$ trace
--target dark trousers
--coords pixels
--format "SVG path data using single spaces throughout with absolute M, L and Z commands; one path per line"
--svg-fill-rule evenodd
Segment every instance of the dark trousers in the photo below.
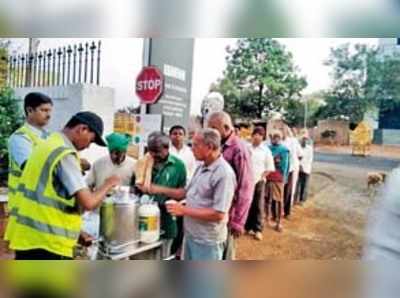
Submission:
M 310 175 L 306 173 L 302 172 L 299 173 L 299 178 L 296 190 L 296 198 L 301 202 L 306 202 L 307 198 L 308 190 L 309 179 Z
M 19 288 L 15 290 L 13 297 L 18 298 L 65 298 L 76 297 L 76 293 L 73 293 L 73 291 L 58 291 L 54 289 L 50 289 L 44 285 L 39 285 L 37 286 L 33 285 L 31 286 L 23 287 L 19 287 Z
M 289 173 L 289 174 L 287 183 L 285 184 L 284 191 L 284 216 L 288 216 L 291 214 L 291 210 L 292 204 L 291 199 L 293 188 L 293 172 Z
M 226 242 L 225 247 L 223 254 L 223 258 L 221 259 L 228 261 L 232 261 L 236 259 L 236 245 L 234 236 L 228 231 L 228 237 Z
M 276 221 L 279 217 L 278 215 L 280 214 L 279 211 L 280 213 L 279 209 L 282 210 L 282 202 L 274 201 L 276 200 L 271 200 L 270 205 L 270 210 L 269 210 L 271 213 L 273 222 L 274 221 Z M 283 214 L 279 215 L 282 216 L 282 215 Z
M 5 209 L 7 209 L 6 204 L 5 202 L 0 202 L 0 218 L 5 218 L 7 214 L 7 210 Z
M 246 231 L 262 232 L 264 223 L 265 198 L 265 189 L 266 185 L 264 181 L 259 181 L 255 187 L 255 191 L 252 203 L 247 220 L 245 227 Z
M 176 255 L 177 253 L 181 253 L 182 246 L 183 244 L 184 234 L 183 221 L 183 217 L 179 216 L 180 217 L 176 217 L 177 223 L 177 227 L 178 231 L 177 236 L 174 240 L 171 249 L 171 253 L 172 255 Z
M 280 223 L 281 218 L 283 209 L 283 195 L 284 187 L 283 183 L 273 182 L 269 182 L 267 183 L 265 199 L 266 201 L 266 209 L 265 207 L 267 220 L 269 220 L 271 215 L 273 221 L 277 221 L 278 226 Z
M 66 257 L 52 253 L 42 249 L 33 249 L 31 250 L 19 251 L 15 251 L 15 260 L 73 260 L 70 258 Z

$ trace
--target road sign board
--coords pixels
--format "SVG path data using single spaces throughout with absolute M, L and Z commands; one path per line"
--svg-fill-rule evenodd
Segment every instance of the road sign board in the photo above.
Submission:
M 152 104 L 156 103 L 161 96 L 164 90 L 164 76 L 158 68 L 153 66 L 144 67 L 141 71 L 137 77 L 136 82 L 136 93 L 140 99 L 142 104 Z

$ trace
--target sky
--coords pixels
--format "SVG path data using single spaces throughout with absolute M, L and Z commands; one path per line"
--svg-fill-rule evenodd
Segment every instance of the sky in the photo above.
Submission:
M 114 38 L 110 39 L 102 39 L 102 86 L 115 88 L 116 107 L 138 104 L 134 89 L 135 79 L 142 65 L 142 39 Z M 301 73 L 307 77 L 308 85 L 303 93 L 306 94 L 326 88 L 330 86 L 329 68 L 323 65 L 323 61 L 329 56 L 330 48 L 343 43 L 366 43 L 370 45 L 377 45 L 378 39 L 365 39 L 293 38 L 286 38 L 278 40 L 287 46 L 287 49 L 293 53 L 295 63 L 299 68 Z M 221 77 L 226 66 L 225 58 L 227 45 L 235 45 L 236 39 L 212 38 L 200 38 L 195 40 L 194 62 L 192 84 L 192 98 L 191 113 L 199 114 L 202 99 L 207 95 L 210 85 Z M 58 39 L 42 38 L 40 44 L 40 50 L 84 41 L 88 39 Z M 20 40 L 21 46 L 18 48 L 22 51 L 26 50 L 28 39 Z
M 323 65 L 324 60 L 328 58 L 330 52 L 330 48 L 345 43 L 365 43 L 371 45 L 376 45 L 379 40 L 374 38 L 368 39 L 362 38 L 358 39 L 332 38 L 283 38 L 285 39 L 277 39 L 282 43 L 287 46 L 287 49 L 293 53 L 294 63 L 300 68 L 300 73 L 306 76 L 308 83 L 307 87 L 303 93 L 306 94 L 326 88 L 330 86 L 331 80 L 329 76 L 329 68 Z M 236 39 L 212 39 L 196 39 L 194 62 L 193 90 L 192 95 L 193 100 L 192 111 L 198 112 L 201 100 L 205 96 L 211 83 L 222 76 L 223 70 L 226 66 L 225 58 L 226 54 L 225 47 L 228 45 L 235 45 Z

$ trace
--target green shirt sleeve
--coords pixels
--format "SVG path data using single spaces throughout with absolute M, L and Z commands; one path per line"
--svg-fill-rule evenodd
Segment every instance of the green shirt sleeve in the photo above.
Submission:
M 180 160 L 170 157 L 171 160 L 170 163 L 161 170 L 160 169 L 160 173 L 155 173 L 153 176 L 153 183 L 163 186 L 173 188 L 183 188 L 186 186 L 187 174 L 186 169 L 184 165 Z M 163 195 L 154 195 L 155 200 L 161 204 L 170 199 Z
M 184 188 L 186 185 L 186 170 L 183 162 L 171 156 L 168 161 L 166 165 L 161 169 L 153 173 L 153 177 L 152 179 L 153 183 L 163 186 L 173 188 Z M 163 195 L 155 195 L 153 199 L 159 203 L 161 212 L 161 229 L 165 232 L 163 236 L 165 238 L 174 239 L 177 235 L 177 227 L 176 220 L 166 211 L 164 203 L 171 198 Z

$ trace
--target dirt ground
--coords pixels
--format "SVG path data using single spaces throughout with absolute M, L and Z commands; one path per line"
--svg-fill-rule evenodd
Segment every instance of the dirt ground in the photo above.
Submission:
M 264 241 L 255 241 L 251 235 L 246 235 L 238 240 L 238 260 L 261 260 L 282 259 L 286 260 L 317 259 L 329 260 L 336 259 L 356 260 L 361 258 L 365 234 L 365 229 L 369 210 L 374 205 L 375 197 L 366 187 L 366 170 L 358 167 L 315 162 L 310 188 L 310 194 L 308 202 L 302 207 L 295 207 L 290 221 L 284 221 L 284 233 L 278 233 L 269 227 L 264 227 Z M 346 152 L 346 148 L 342 148 L 339 153 Z M 329 152 L 335 152 L 332 148 Z
M 7 249 L 7 246 L 4 240 L 3 241 L 3 236 L 6 224 L 6 221 L 4 217 L 0 217 L 0 259 L 12 259 L 13 257 L 13 253 Z
M 358 206 L 358 215 L 350 213 L 350 210 L 339 204 L 344 201 L 345 194 L 349 189 L 331 182 L 328 178 L 317 174 L 313 176 L 309 201 L 302 207 L 295 207 L 290 221 L 284 221 L 284 230 L 281 234 L 268 227 L 264 228 L 264 241 L 256 241 L 249 234 L 240 239 L 238 246 L 238 260 L 257 260 L 280 259 L 288 260 L 313 259 L 359 259 L 361 255 L 365 218 L 366 206 Z

